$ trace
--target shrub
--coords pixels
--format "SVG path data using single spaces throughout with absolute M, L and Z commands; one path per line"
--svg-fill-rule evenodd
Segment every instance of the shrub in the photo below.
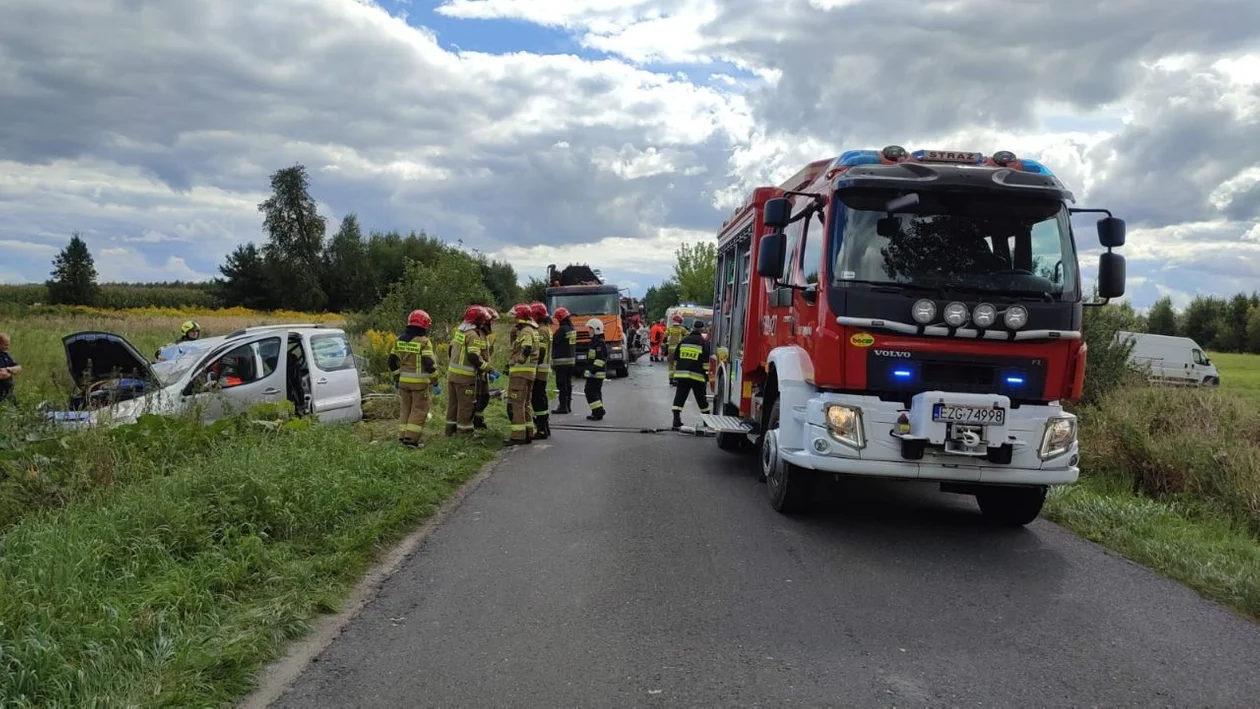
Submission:
M 1260 533 L 1260 402 L 1222 390 L 1128 387 L 1111 392 L 1095 406 L 1082 410 L 1082 468 L 1094 474 L 1124 476 L 1134 492 L 1157 498 L 1191 496 L 1219 506 Z
M 430 266 L 416 261 L 408 261 L 403 277 L 393 285 L 381 303 L 365 318 L 353 321 L 356 327 L 392 332 L 402 328 L 410 311 L 419 308 L 426 310 L 433 319 L 432 335 L 438 340 L 446 340 L 452 326 L 459 322 L 469 304 L 491 302 L 492 298 L 483 281 L 477 264 L 460 254 L 441 252 Z
M 1127 385 L 1135 384 L 1141 379 L 1129 361 L 1132 343 L 1117 341 L 1116 334 L 1120 331 L 1134 331 L 1137 325 L 1137 316 L 1126 304 L 1085 308 L 1083 336 L 1088 348 L 1087 353 L 1086 374 L 1082 404 L 1096 404 L 1110 392 Z

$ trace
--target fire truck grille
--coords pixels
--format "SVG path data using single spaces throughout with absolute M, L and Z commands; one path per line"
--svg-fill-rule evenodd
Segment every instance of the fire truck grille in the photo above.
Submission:
M 927 361 L 922 363 L 920 385 L 925 389 L 936 389 L 966 393 L 982 393 L 993 390 L 998 381 L 999 368 L 993 365 L 951 362 L 937 362 Z
M 1044 362 L 1036 359 L 1009 357 L 996 357 L 977 360 L 974 356 L 937 353 L 906 356 L 904 352 L 896 356 L 888 356 L 888 351 L 876 350 L 867 359 L 867 390 L 905 397 L 921 391 L 942 391 L 979 394 L 1000 393 L 1011 397 L 1012 401 L 1036 401 L 1043 398 L 1046 373 Z

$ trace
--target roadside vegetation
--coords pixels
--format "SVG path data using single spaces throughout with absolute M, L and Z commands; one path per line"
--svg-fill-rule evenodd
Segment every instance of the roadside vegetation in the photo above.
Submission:
M 1087 537 L 1254 618 L 1260 619 L 1260 356 L 1234 353 L 1210 355 L 1221 372 L 1222 386 L 1219 390 L 1151 387 L 1126 365 L 1128 351 L 1113 340 L 1117 330 L 1143 330 L 1142 324 L 1128 308 L 1110 306 L 1088 310 L 1086 334 L 1089 342 L 1086 398 L 1077 411 L 1081 418 L 1082 476 L 1080 484 L 1055 491 L 1047 503 L 1046 516 Z
M 183 320 L 193 317 L 211 335 L 268 322 L 321 320 L 337 325 L 336 317 L 280 312 L 137 309 L 124 311 L 42 306 L 9 312 L 0 327 L 12 334 L 14 356 L 26 366 L 17 384 L 21 407 L 0 406 L 0 698 L 0 705 L 127 706 L 219 706 L 232 703 L 248 690 L 253 674 L 305 631 L 313 617 L 333 610 L 379 550 L 410 531 L 495 454 L 506 431 L 503 404 L 494 403 L 487 414 L 491 429 L 472 441 L 442 438 L 446 394 L 435 397 L 423 451 L 404 450 L 395 444 L 396 398 L 369 398 L 363 424 L 325 428 L 291 417 L 285 407 L 266 406 L 208 426 L 181 418 L 147 416 L 132 425 L 69 434 L 47 428 L 35 408 L 40 400 L 61 404 L 70 390 L 59 337 L 75 330 L 100 329 L 124 334 L 143 351 L 171 341 Z M 356 337 L 355 350 L 380 374 L 394 333 L 375 331 Z M 390 392 L 388 383 L 366 389 Z

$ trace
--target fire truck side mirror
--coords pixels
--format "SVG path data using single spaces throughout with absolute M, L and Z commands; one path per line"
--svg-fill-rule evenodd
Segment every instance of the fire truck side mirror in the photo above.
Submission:
M 782 277 L 786 243 L 786 238 L 784 232 L 775 232 L 763 236 L 759 246 L 757 270 L 759 276 L 778 280 Z
M 1097 285 L 1098 296 L 1105 299 L 1116 298 L 1120 297 L 1124 294 L 1126 286 L 1126 261 L 1122 255 L 1111 252 L 1107 252 L 1100 255 Z
M 791 204 L 788 199 L 780 197 L 771 199 L 766 202 L 763 213 L 763 225 L 775 231 L 785 228 L 790 223 L 791 209 Z
M 1097 221 L 1097 227 L 1100 243 L 1103 247 L 1110 248 L 1114 248 L 1124 246 L 1126 239 L 1126 224 L 1124 220 L 1112 217 L 1107 217 Z

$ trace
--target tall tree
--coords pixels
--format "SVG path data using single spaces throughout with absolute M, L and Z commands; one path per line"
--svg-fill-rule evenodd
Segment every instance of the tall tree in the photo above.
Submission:
M 94 266 L 94 260 L 82 236 L 76 231 L 72 236 L 67 246 L 53 259 L 52 279 L 46 282 L 49 301 L 54 304 L 93 305 L 98 301 L 100 291 L 97 281 L 97 272 Z
M 666 281 L 659 285 L 649 287 L 645 293 L 644 300 L 646 317 L 652 321 L 664 318 L 667 309 L 680 303 L 682 299 L 676 282 Z
M 676 284 L 682 300 L 710 307 L 713 302 L 716 274 L 716 243 L 706 241 L 693 244 L 681 244 L 676 251 L 673 279 Z
M 219 298 L 227 305 L 262 310 L 275 309 L 278 304 L 273 295 L 268 273 L 261 252 L 255 244 L 248 243 L 239 246 L 229 254 L 219 270 L 223 277 L 216 282 L 216 291 Z
M 356 214 L 350 213 L 344 217 L 338 230 L 329 241 L 324 251 L 323 258 L 324 288 L 328 298 L 326 307 L 335 312 L 350 310 L 365 310 L 375 305 L 376 295 L 373 288 L 367 249 Z
M 320 283 L 323 245 L 326 226 L 325 219 L 319 215 L 316 202 L 309 194 L 309 180 L 304 165 L 295 165 L 275 171 L 271 177 L 272 196 L 257 206 L 264 216 L 264 229 L 269 239 L 263 248 L 263 256 L 274 283 L 281 286 L 279 296 L 281 305 L 286 308 L 309 311 L 325 308 L 327 297 Z
M 1148 313 L 1147 327 L 1149 333 L 1164 335 L 1177 335 L 1176 314 L 1173 307 L 1171 297 L 1165 296 L 1155 302 Z
M 548 285 L 544 280 L 531 276 L 525 287 L 521 291 L 522 300 L 529 302 L 545 302 L 546 290 Z
M 1184 314 L 1184 321 L 1181 334 L 1192 339 L 1205 348 L 1213 347 L 1218 332 L 1218 328 L 1225 314 L 1226 304 L 1224 300 L 1213 297 L 1197 296 L 1187 307 Z

